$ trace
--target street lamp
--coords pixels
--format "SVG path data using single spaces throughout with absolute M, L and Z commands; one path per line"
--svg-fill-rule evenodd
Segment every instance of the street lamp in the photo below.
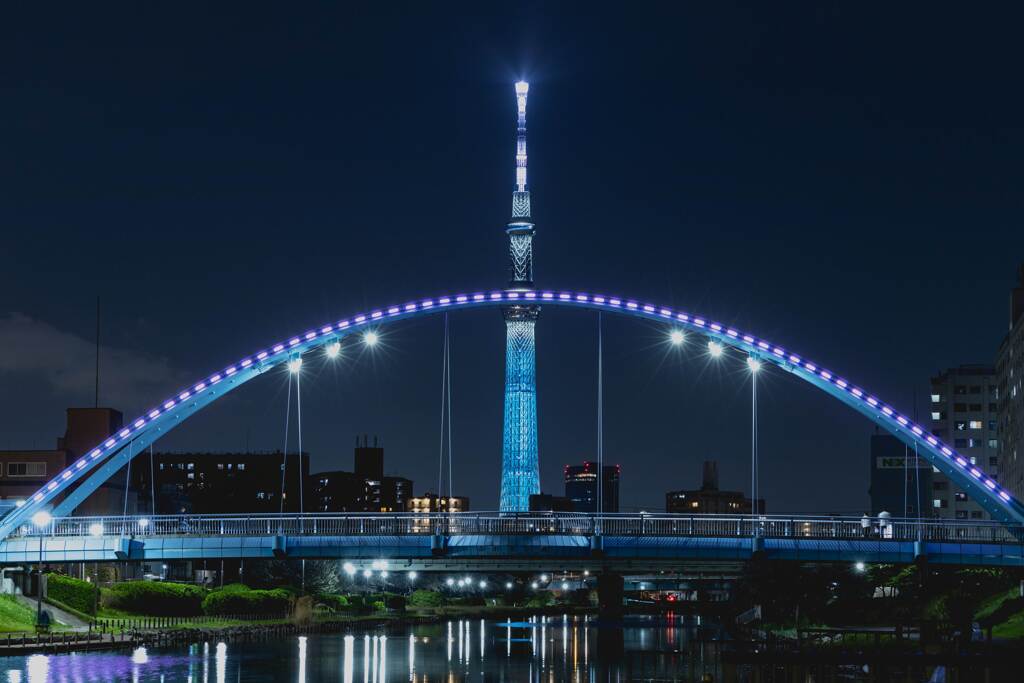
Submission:
M 710 355 L 714 358 L 718 358 L 722 356 L 724 350 L 721 344 L 715 341 L 708 341 L 708 351 Z
M 36 621 L 37 627 L 41 622 L 41 600 L 43 585 L 43 576 L 42 572 L 43 556 L 43 529 L 52 522 L 52 516 L 48 511 L 40 510 L 33 515 L 32 521 L 39 533 L 39 559 L 37 569 L 38 582 L 37 583 L 37 610 Z
M 753 526 L 752 532 L 755 537 L 759 535 L 758 522 L 758 482 L 757 415 L 757 377 L 761 367 L 761 361 L 753 356 L 748 356 L 746 361 L 751 374 L 752 402 L 751 423 L 752 427 L 751 446 L 751 507 Z
M 685 335 L 682 330 L 677 329 L 673 329 L 669 335 L 669 339 L 670 343 L 674 346 L 678 346 L 682 345 L 685 340 Z

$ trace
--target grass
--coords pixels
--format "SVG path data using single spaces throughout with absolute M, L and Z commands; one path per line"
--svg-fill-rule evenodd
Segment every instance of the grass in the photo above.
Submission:
M 11 632 L 34 631 L 35 617 L 35 612 L 29 608 L 16 601 L 15 597 L 8 595 L 0 595 L 0 632 Z

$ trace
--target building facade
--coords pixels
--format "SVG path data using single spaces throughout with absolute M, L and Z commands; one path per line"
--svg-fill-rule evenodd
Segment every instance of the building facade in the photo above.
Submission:
M 945 490 L 941 487 L 934 490 L 933 477 L 933 468 L 925 458 L 918 456 L 901 441 L 891 434 L 876 433 L 870 437 L 870 515 L 876 516 L 883 511 L 897 517 L 912 517 L 933 515 L 933 491 Z
M 752 514 L 752 500 L 739 491 L 724 491 L 719 488 L 717 461 L 704 461 L 702 468 L 702 483 L 700 489 L 670 491 L 666 493 L 666 511 L 670 513 L 687 514 Z M 758 514 L 764 514 L 765 508 L 764 499 L 758 499 Z
M 575 507 L 573 501 L 567 497 L 563 496 L 557 496 L 550 494 L 541 493 L 531 495 L 529 501 L 529 511 L 534 512 L 575 512 Z
M 308 509 L 323 512 L 399 512 L 405 510 L 407 500 L 412 496 L 413 481 L 401 476 L 384 476 L 384 448 L 379 438 L 375 435 L 372 440 L 364 435 L 361 439 L 357 437 L 354 452 L 354 472 L 337 470 L 321 472 L 311 475 L 311 487 L 314 492 L 313 507 Z
M 109 408 L 69 408 L 66 412 L 66 428 L 63 436 L 57 438 L 55 449 L 20 449 L 0 451 L 0 509 L 10 509 L 47 483 L 55 476 L 123 426 L 123 416 L 119 411 Z M 125 492 L 126 477 L 123 470 L 102 485 L 76 509 L 75 514 L 82 515 L 120 514 L 126 509 L 131 513 L 136 512 L 136 499 L 132 490 Z
M 564 470 L 565 498 L 570 500 L 575 512 L 598 513 L 598 464 L 585 460 L 581 465 L 565 465 Z M 620 465 L 605 465 L 603 471 L 602 494 L 602 512 L 615 513 L 619 512 L 619 485 L 621 470 Z
M 314 510 L 315 492 L 309 485 L 309 453 L 289 454 L 282 496 L 282 473 L 284 469 L 284 458 L 281 451 L 268 452 L 154 452 L 151 459 L 145 452 L 133 461 L 132 474 L 133 488 L 138 496 L 140 509 L 156 514 L 275 513 L 281 512 L 299 512 L 300 504 L 307 510 Z
M 997 421 L 998 454 L 1002 484 L 1018 499 L 1024 498 L 1024 263 L 1018 268 L 1018 284 L 1011 292 L 1009 311 L 1009 329 L 998 350 L 996 364 L 998 400 Z
M 953 447 L 974 465 L 996 481 L 1000 481 L 998 435 L 998 387 L 995 367 L 981 365 L 963 365 L 946 370 L 931 378 L 930 404 L 932 433 Z M 941 473 L 934 471 L 932 481 L 931 516 L 954 519 L 988 519 L 989 515 L 962 490 Z

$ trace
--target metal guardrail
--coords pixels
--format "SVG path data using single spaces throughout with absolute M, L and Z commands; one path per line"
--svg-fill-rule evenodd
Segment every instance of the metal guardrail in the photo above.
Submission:
M 309 535 L 341 536 L 420 535 L 591 535 L 643 537 L 752 537 L 755 531 L 762 538 L 794 539 L 877 540 L 1022 543 L 1024 529 L 992 521 L 970 522 L 889 518 L 871 518 L 867 527 L 862 518 L 846 517 L 783 515 L 742 516 L 650 513 L 591 514 L 579 513 L 520 513 L 474 512 L 470 513 L 344 513 L 114 516 L 56 518 L 40 530 L 29 524 L 19 529 L 15 537 L 70 537 L 131 536 L 135 537 Z

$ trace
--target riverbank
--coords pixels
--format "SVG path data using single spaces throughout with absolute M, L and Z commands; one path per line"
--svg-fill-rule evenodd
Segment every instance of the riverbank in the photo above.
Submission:
M 412 625 L 436 624 L 451 618 L 496 619 L 535 616 L 579 615 L 593 613 L 594 609 L 571 606 L 527 607 L 485 606 L 478 607 L 451 606 L 419 610 L 411 609 L 403 613 L 318 615 L 306 620 L 286 619 L 239 619 L 204 617 L 176 621 L 159 617 L 139 615 L 127 618 L 102 620 L 91 623 L 87 632 L 67 632 L 39 635 L 26 633 L 10 634 L 7 640 L 0 638 L 0 656 L 13 656 L 22 654 L 68 652 L 80 650 L 100 650 L 131 649 L 142 646 L 171 646 L 207 641 L 227 642 L 240 641 L 247 642 L 270 638 L 341 632 L 355 625 L 365 628 L 405 627 Z

